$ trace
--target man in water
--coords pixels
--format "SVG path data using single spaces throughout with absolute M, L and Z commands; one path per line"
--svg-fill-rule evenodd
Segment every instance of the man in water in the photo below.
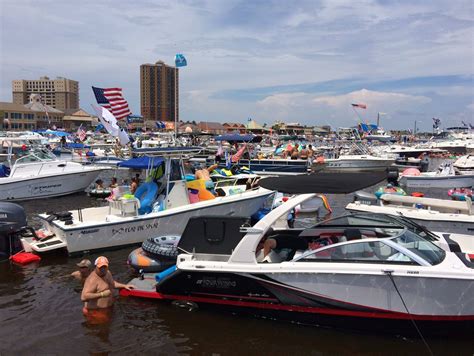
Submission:
M 92 264 L 90 260 L 86 259 L 83 259 L 83 260 L 76 264 L 79 268 L 80 269 L 76 271 L 71 273 L 71 276 L 80 281 L 83 286 L 87 278 L 91 273 L 91 268 Z
M 130 290 L 135 287 L 132 285 L 119 283 L 113 279 L 111 272 L 108 270 L 109 262 L 107 258 L 102 255 L 95 260 L 95 268 L 86 280 L 84 286 L 81 296 L 81 299 L 84 303 L 83 312 L 90 323 L 98 324 L 107 322 L 110 318 L 112 307 L 114 300 L 112 292 L 113 289 L 125 289 Z

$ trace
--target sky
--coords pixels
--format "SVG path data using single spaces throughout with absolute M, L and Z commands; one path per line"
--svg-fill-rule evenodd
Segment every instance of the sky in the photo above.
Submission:
M 139 66 L 160 60 L 174 66 L 174 55 L 181 52 L 187 58 L 188 66 L 180 69 L 180 120 L 188 121 L 246 122 L 250 118 L 269 125 L 278 120 L 306 125 L 330 125 L 334 128 L 352 126 L 361 121 L 374 123 L 379 112 L 381 125 L 386 129 L 404 129 L 416 127 L 431 132 L 433 117 L 440 118 L 443 127 L 474 123 L 474 2 L 470 0 L 441 1 L 367 0 L 348 1 L 344 0 L 256 0 L 191 0 L 185 1 L 129 0 L 0 0 L 0 101 L 12 102 L 11 81 L 15 79 L 37 79 L 44 75 L 54 78 L 59 76 L 80 81 L 80 107 L 90 112 L 95 100 L 90 86 L 121 87 L 133 113 L 140 114 Z M 368 109 L 354 110 L 351 103 L 365 103 Z

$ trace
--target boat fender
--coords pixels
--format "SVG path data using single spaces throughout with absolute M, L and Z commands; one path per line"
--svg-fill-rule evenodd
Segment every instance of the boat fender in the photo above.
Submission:
M 167 269 L 155 275 L 155 279 L 158 283 L 159 282 L 177 270 L 176 265 L 173 265 Z

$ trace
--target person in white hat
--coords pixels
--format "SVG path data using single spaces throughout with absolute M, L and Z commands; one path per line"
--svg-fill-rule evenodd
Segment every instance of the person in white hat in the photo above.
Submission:
M 114 302 L 113 294 L 112 293 L 113 289 L 120 289 L 124 288 L 128 290 L 134 289 L 133 285 L 119 283 L 113 279 L 112 275 L 108 268 L 109 262 L 105 256 L 100 256 L 95 261 L 95 268 L 86 280 L 81 295 L 81 299 L 84 303 L 83 313 L 90 322 L 97 323 L 107 322 L 109 320 L 111 312 L 111 308 Z
M 84 285 L 85 281 L 90 274 L 92 270 L 91 269 L 92 264 L 90 260 L 86 259 L 83 259 L 83 260 L 76 264 L 79 268 L 80 269 L 71 273 L 71 276 L 81 282 L 82 285 Z

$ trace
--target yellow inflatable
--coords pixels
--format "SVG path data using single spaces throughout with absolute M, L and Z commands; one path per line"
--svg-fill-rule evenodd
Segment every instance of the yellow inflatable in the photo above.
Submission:
M 195 180 L 186 182 L 186 184 L 187 188 L 194 189 L 198 190 L 198 196 L 200 200 L 210 200 L 215 198 L 215 197 L 211 192 L 206 189 L 206 180 L 202 179 L 199 179 Z

